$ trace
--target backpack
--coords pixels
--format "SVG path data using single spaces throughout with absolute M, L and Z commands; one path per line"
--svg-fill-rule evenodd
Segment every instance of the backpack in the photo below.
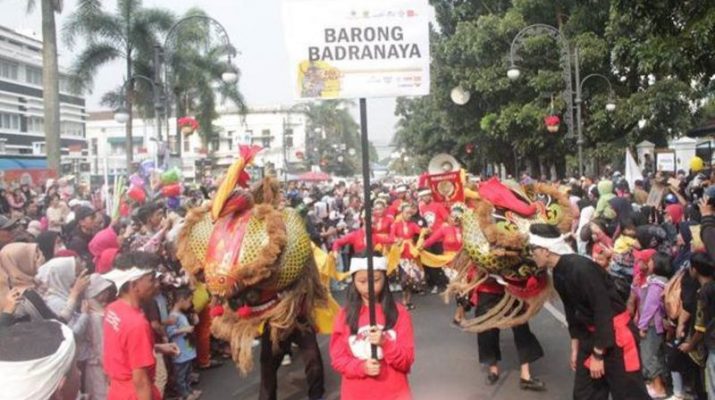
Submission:
M 663 291 L 663 301 L 666 314 L 669 319 L 676 320 L 678 317 L 682 309 L 681 290 L 683 274 L 688 270 L 684 268 L 677 272 L 667 283 Z

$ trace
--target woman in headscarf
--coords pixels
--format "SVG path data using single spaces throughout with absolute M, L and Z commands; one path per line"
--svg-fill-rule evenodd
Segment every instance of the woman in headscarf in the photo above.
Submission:
M 52 231 L 46 231 L 40 233 L 37 237 L 36 241 L 40 250 L 44 257 L 45 263 L 55 257 L 56 253 L 63 248 L 63 244 L 60 237 L 58 232 Z
M 0 301 L 4 301 L 10 289 L 17 289 L 22 291 L 22 296 L 25 301 L 20 302 L 13 312 L 13 321 L 26 320 L 59 319 L 47 306 L 37 291 L 37 285 L 35 279 L 40 265 L 44 264 L 44 257 L 36 243 L 9 243 L 0 250 Z
M 117 228 L 110 226 L 99 231 L 89 243 L 88 246 L 89 251 L 93 257 L 94 264 L 97 265 L 103 252 L 110 249 L 119 249 L 119 242 Z
M 89 275 L 78 257 L 56 257 L 40 267 L 37 278 L 46 288 L 43 298 L 50 309 L 70 326 L 77 335 L 81 337 L 86 328 L 87 320 L 86 311 L 80 314 L 77 311 L 81 302 L 81 296 L 89 284 Z

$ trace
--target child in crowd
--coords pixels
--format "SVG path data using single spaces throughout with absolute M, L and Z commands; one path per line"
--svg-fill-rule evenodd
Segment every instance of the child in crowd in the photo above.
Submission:
M 195 348 L 191 342 L 190 337 L 194 330 L 185 313 L 192 307 L 193 293 L 187 288 L 181 288 L 176 291 L 174 304 L 169 316 L 176 322 L 172 325 L 168 325 L 167 332 L 170 340 L 179 347 L 180 353 L 173 358 L 174 365 L 176 388 L 176 392 L 183 400 L 194 400 L 200 397 L 201 391 L 191 390 L 191 381 L 192 363 L 196 356 L 196 352 Z
M 640 343 L 641 355 L 643 363 L 643 373 L 646 380 L 650 382 L 647 386 L 650 395 L 654 398 L 664 398 L 667 392 L 663 376 L 667 374 L 667 370 L 665 362 L 665 337 L 664 321 L 665 313 L 662 295 L 666 284 L 671 275 L 671 258 L 668 254 L 657 253 L 649 261 L 644 275 L 647 276 L 645 285 L 641 287 L 639 295 L 640 301 L 640 315 L 637 325 L 642 339 Z
M 330 343 L 330 352 L 333 368 L 342 375 L 341 392 L 340 398 L 344 400 L 359 399 L 389 399 L 402 400 L 412 398 L 407 377 L 414 359 L 414 342 L 411 318 L 406 308 L 395 303 L 387 283 L 385 258 L 374 259 L 374 283 L 376 320 L 377 326 L 369 326 L 368 287 L 367 258 L 353 258 L 351 266 L 352 283 L 348 286 L 346 304 L 336 316 Z M 372 358 L 371 345 L 377 346 L 377 358 Z
M 612 261 L 609 267 L 609 272 L 613 279 L 617 289 L 625 302 L 630 296 L 634 273 L 633 269 L 635 264 L 634 251 L 641 248 L 636 238 L 636 228 L 632 221 L 630 221 L 622 227 L 622 231 L 619 237 L 614 241 Z

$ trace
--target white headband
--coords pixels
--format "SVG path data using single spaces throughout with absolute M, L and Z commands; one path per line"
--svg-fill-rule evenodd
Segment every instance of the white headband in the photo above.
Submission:
M 430 190 L 423 190 L 418 192 L 418 196 L 427 196 L 432 195 L 432 191 Z
M 551 252 L 560 255 L 573 254 L 573 250 L 569 244 L 565 240 L 566 236 L 564 235 L 560 236 L 556 238 L 548 238 L 529 233 L 529 244 L 533 246 L 545 248 Z
M 70 328 L 60 322 L 63 338 L 58 348 L 53 354 L 39 359 L 24 361 L 6 361 L 0 362 L 0 372 L 3 376 L 3 380 L 12 384 L 3 386 L 3 398 L 10 399 L 49 399 L 57 389 L 70 368 L 75 359 L 76 346 L 73 332 Z
M 358 271 L 367 270 L 368 268 L 367 258 L 360 258 L 356 257 L 351 259 L 351 263 L 349 272 L 351 275 Z M 382 257 L 373 257 L 373 271 L 387 271 L 387 263 L 386 258 Z

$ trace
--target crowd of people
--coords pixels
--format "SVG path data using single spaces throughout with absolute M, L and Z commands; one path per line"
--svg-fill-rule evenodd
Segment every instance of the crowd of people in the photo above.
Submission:
M 212 298 L 201 275 L 187 276 L 176 256 L 179 232 L 188 207 L 211 198 L 214 187 L 185 193 L 181 203 L 170 206 L 160 196 L 143 202 L 126 201 L 117 216 L 105 208 L 106 200 L 63 179 L 34 186 L 27 184 L 0 190 L 0 375 L 14 379 L 9 399 L 76 398 L 78 392 L 86 399 L 198 399 L 202 393 L 194 388 L 202 370 L 219 366 L 230 354 L 229 345 L 211 338 Z M 532 232 L 531 249 L 536 265 L 553 268 L 554 285 L 564 301 L 572 342 L 572 367 L 576 372 L 575 399 L 632 398 L 715 399 L 715 281 L 715 179 L 696 156 L 688 172 L 654 174 L 630 184 L 618 173 L 548 182 L 569 196 L 574 222 L 567 236 L 538 226 Z M 342 398 L 376 398 L 375 393 L 391 394 L 383 398 L 410 399 L 408 376 L 415 355 L 410 311 L 419 305 L 419 295 L 443 292 L 453 277 L 448 260 L 463 247 L 460 216 L 467 206 L 461 203 L 449 205 L 434 201 L 432 191 L 415 180 L 387 180 L 370 186 L 371 199 L 364 199 L 360 182 L 309 183 L 291 182 L 283 189 L 283 205 L 299 209 L 313 244 L 332 254 L 345 280 L 332 281 L 332 291 L 344 291 L 344 306 L 336 318 L 330 344 L 331 365 L 342 377 Z M 534 332 L 525 324 L 513 328 L 521 366 L 520 386 L 523 390 L 546 391 L 546 384 L 531 376 L 529 365 L 545 355 Z M 475 288 L 474 293 L 459 298 L 453 324 L 459 326 L 470 308 L 479 316 L 499 300 L 504 286 L 491 280 Z M 499 331 L 495 329 L 478 334 L 479 361 L 487 367 L 487 385 L 499 382 Z M 375 263 L 378 328 L 368 324 L 365 252 L 383 255 Z M 638 369 L 632 370 L 625 347 L 613 341 L 623 340 L 616 325 L 636 328 Z M 372 249 L 368 249 L 364 217 L 365 201 L 372 202 Z M 313 376 L 310 398 L 323 398 L 322 377 Z M 586 283 L 573 272 L 565 273 L 565 263 L 593 279 Z M 617 364 L 608 348 L 621 348 L 623 363 Z M 481 180 L 474 176 L 465 186 L 477 191 Z M 524 186 L 538 181 L 525 174 L 519 180 Z M 372 344 L 381 349 L 377 360 L 370 356 Z M 402 302 L 392 299 L 395 292 L 402 292 Z M 597 319 L 607 307 L 607 321 Z M 603 322 L 613 330 L 603 334 Z M 641 394 L 638 382 L 647 382 Z

